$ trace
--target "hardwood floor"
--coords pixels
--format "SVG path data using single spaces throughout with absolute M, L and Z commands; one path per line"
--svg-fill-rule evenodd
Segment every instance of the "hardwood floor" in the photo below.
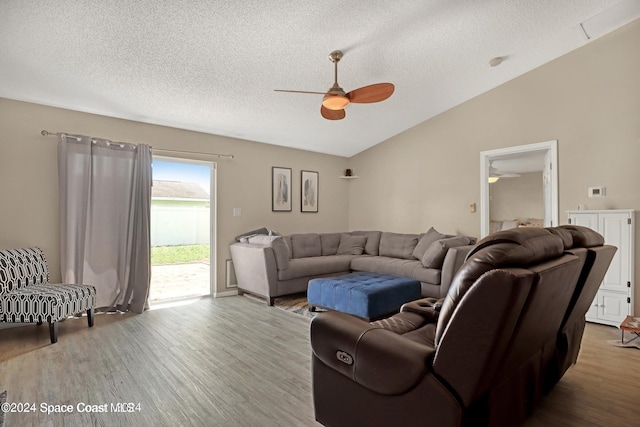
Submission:
M 94 328 L 87 328 L 86 320 L 66 320 L 60 324 L 59 343 L 50 345 L 47 325 L 0 330 L 0 391 L 8 390 L 8 402 L 35 403 L 36 413 L 6 413 L 5 426 L 64 426 L 316 426 L 311 399 L 309 320 L 241 296 L 215 299 L 206 298 L 186 305 L 148 311 L 142 315 L 97 315 Z M 612 347 L 605 340 L 620 338 L 616 328 L 588 324 L 578 365 L 572 367 L 525 426 L 627 426 L 640 425 L 636 409 L 640 400 L 640 350 Z M 46 405 L 72 405 L 72 412 L 46 414 Z M 78 404 L 99 405 L 95 409 L 106 408 L 107 413 L 79 412 Z M 134 403 L 133 412 L 116 413 L 110 411 L 119 403 Z

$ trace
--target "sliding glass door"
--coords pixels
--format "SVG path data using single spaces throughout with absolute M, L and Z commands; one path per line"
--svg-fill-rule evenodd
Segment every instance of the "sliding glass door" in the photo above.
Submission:
M 153 180 L 151 210 L 151 261 L 152 269 L 149 301 L 151 305 L 181 299 L 211 295 L 212 289 L 212 244 L 215 229 L 213 219 L 215 197 L 213 193 L 215 174 L 215 163 L 154 156 L 153 161 Z

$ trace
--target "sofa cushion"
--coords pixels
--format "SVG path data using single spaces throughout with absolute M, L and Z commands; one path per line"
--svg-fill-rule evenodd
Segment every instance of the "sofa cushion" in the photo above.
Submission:
M 367 240 L 364 251 L 365 254 L 375 256 L 379 255 L 379 248 L 381 236 L 382 232 L 378 231 L 355 231 L 350 234 L 355 235 L 363 235 L 367 236 Z
M 315 233 L 306 233 L 304 234 L 294 234 L 290 235 L 292 252 L 292 259 L 300 258 L 322 256 L 320 235 Z
M 426 283 L 437 285 L 441 283 L 441 270 L 437 269 L 425 268 L 419 260 L 409 260 L 379 256 L 375 257 L 365 256 L 356 258 L 351 261 L 351 269 L 355 271 L 363 271 L 382 274 L 386 274 L 411 278 Z
M 424 267 L 429 268 L 441 269 L 447 252 L 450 248 L 455 247 L 468 245 L 472 243 L 471 239 L 465 236 L 457 236 L 437 240 L 431 244 L 424 254 L 421 260 Z
M 337 251 L 336 255 L 362 255 L 364 252 L 364 248 L 367 240 L 367 236 L 362 235 L 358 235 L 342 234 L 340 237 L 340 242 Z
M 326 275 L 349 272 L 351 262 L 354 256 L 350 255 L 334 255 L 321 257 L 291 259 L 289 263 L 289 268 L 278 271 L 278 280 L 285 280 L 296 279 L 303 277 L 319 276 Z
M 404 259 L 414 259 L 413 252 L 418 242 L 418 235 L 414 234 L 403 234 L 387 232 L 383 232 L 381 236 L 380 243 L 379 255 Z
M 332 255 L 336 255 L 340 241 L 342 233 L 324 233 L 320 234 L 321 248 L 321 255 L 323 256 Z
M 431 244 L 437 240 L 443 239 L 449 237 L 455 237 L 440 233 L 432 227 L 428 231 L 420 236 L 417 244 L 413 252 L 413 256 L 420 261 Z

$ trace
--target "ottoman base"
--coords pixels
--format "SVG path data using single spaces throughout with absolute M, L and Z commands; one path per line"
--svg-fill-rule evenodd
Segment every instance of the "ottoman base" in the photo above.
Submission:
M 397 312 L 404 303 L 421 298 L 421 287 L 420 282 L 414 279 L 364 272 L 356 272 L 344 276 L 313 279 L 309 281 L 307 296 L 310 311 L 314 311 L 316 307 L 345 312 L 369 321 L 382 318 Z

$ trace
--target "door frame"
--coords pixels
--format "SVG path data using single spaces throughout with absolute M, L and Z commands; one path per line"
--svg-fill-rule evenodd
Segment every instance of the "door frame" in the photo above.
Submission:
M 198 160 L 186 157 L 181 157 L 165 155 L 152 155 L 152 164 L 154 159 L 161 161 L 190 164 L 205 166 L 210 166 L 210 219 L 209 241 L 210 247 L 210 266 L 209 289 L 209 296 L 215 297 L 217 289 L 217 234 L 217 163 L 213 161 L 203 160 Z
M 498 159 L 506 155 L 521 154 L 525 154 L 538 151 L 546 151 L 548 160 L 550 164 L 549 186 L 544 188 L 549 192 L 544 195 L 543 201 L 551 203 L 550 210 L 551 218 L 545 218 L 545 226 L 557 226 L 559 219 L 558 184 L 557 140 L 543 142 L 509 147 L 485 151 L 480 152 L 480 180 L 481 192 L 480 202 L 481 224 L 481 238 L 489 234 L 490 226 L 490 198 L 489 185 L 490 167 L 491 161 Z

